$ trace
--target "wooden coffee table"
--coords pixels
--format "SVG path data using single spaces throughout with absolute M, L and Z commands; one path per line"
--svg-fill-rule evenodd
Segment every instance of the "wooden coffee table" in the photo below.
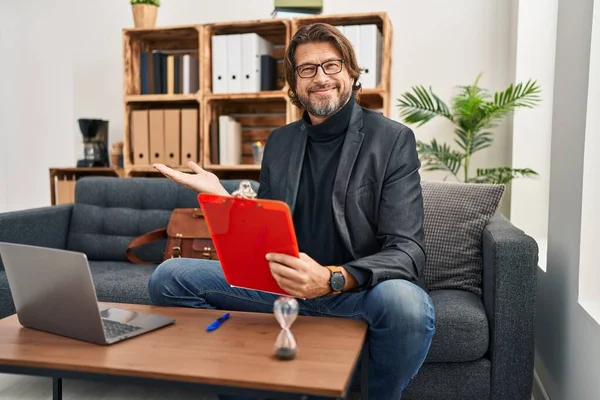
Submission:
M 345 398 L 349 395 L 352 378 L 361 358 L 368 361 L 366 340 L 367 326 L 363 321 L 321 317 L 298 317 L 291 327 L 298 344 L 298 351 L 295 360 L 284 361 L 274 358 L 274 342 L 281 328 L 272 314 L 232 312 L 231 317 L 219 329 L 207 333 L 204 329 L 224 312 L 220 311 L 123 304 L 110 304 L 116 307 L 123 307 L 177 318 L 175 324 L 108 346 L 102 346 L 22 327 L 15 315 L 0 320 L 0 372 L 53 377 L 53 399 L 60 400 L 62 395 L 62 379 L 100 379 L 117 383 L 195 385 L 199 388 L 211 392 L 286 399 L 318 399 Z M 368 362 L 361 362 L 361 391 L 366 394 Z

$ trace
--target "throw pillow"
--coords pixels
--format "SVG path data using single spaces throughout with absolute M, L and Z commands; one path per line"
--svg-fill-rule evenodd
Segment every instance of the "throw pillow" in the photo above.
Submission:
M 448 289 L 455 289 L 469 291 L 481 296 L 483 264 L 482 249 L 482 233 L 486 224 L 496 211 L 505 189 L 505 185 L 491 184 L 461 183 L 437 181 L 422 181 L 424 209 L 424 228 L 427 259 L 424 275 L 429 290 Z

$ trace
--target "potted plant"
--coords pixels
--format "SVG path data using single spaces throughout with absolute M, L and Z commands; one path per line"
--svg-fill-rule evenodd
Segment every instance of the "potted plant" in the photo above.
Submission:
M 481 73 L 472 85 L 460 86 L 458 92 L 452 97 L 452 110 L 430 89 L 426 90 L 423 86 L 412 87 L 412 92 L 403 93 L 398 101 L 398 107 L 405 122 L 420 126 L 439 116 L 447 119 L 454 124 L 455 142 L 459 149 L 454 149 L 446 144 L 440 144 L 434 138 L 429 144 L 417 140 L 417 149 L 426 171 L 445 171 L 456 179 L 463 182 L 508 184 L 514 178 L 538 175 L 534 170 L 527 168 L 520 169 L 507 167 L 480 168 L 475 171 L 475 175 L 471 175 L 470 166 L 471 157 L 476 152 L 490 147 L 493 141 L 492 128 L 515 109 L 521 107 L 531 108 L 539 102 L 540 88 L 535 81 L 530 80 L 526 83 L 510 84 L 506 90 L 489 95 L 487 91 L 477 86 Z
M 135 28 L 154 28 L 156 21 L 158 8 L 160 5 L 160 0 L 130 0 L 132 7 Z

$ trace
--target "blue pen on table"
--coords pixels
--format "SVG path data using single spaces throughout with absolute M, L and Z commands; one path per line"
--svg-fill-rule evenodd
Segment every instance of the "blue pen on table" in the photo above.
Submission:
M 230 317 L 230 314 L 229 313 L 225 313 L 219 318 L 210 324 L 206 329 L 207 332 L 213 331 L 215 330 L 224 322 Z

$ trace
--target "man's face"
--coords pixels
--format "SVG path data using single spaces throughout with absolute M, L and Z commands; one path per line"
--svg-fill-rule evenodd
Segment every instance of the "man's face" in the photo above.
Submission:
M 295 51 L 296 71 L 297 90 L 298 99 L 310 115 L 321 121 L 334 114 L 345 105 L 351 95 L 352 87 L 352 80 L 345 66 L 339 61 L 342 57 L 333 45 L 326 42 L 300 44 Z M 315 67 L 308 64 L 322 64 L 324 68 L 316 67 L 316 75 L 310 77 L 314 72 Z M 325 74 L 323 68 L 331 74 Z M 335 74 L 341 67 L 341 71 Z

